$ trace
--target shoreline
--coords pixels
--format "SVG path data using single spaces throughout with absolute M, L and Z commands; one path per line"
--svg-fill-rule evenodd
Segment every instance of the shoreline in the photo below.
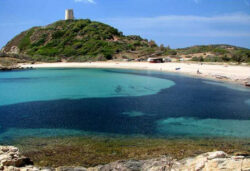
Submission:
M 199 154 L 199 153 L 194 156 L 180 160 L 175 159 L 170 156 L 164 155 L 156 157 L 152 159 L 146 159 L 139 160 L 135 159 L 125 160 L 116 160 L 110 162 L 106 164 L 102 163 L 98 165 L 87 167 L 80 166 L 81 161 L 75 165 L 67 165 L 55 166 L 38 166 L 28 157 L 22 155 L 17 147 L 13 146 L 0 146 L 0 169 L 3 170 L 16 171 L 23 170 L 36 171 L 40 170 L 53 171 L 73 171 L 77 170 L 82 171 L 109 171 L 113 170 L 140 171 L 173 170 L 223 170 L 237 170 L 248 171 L 250 168 L 250 159 L 242 153 L 234 156 L 228 154 L 223 151 L 216 151 Z
M 86 62 L 82 63 L 78 62 L 74 63 L 61 62 L 59 63 L 49 63 L 27 64 L 20 64 L 21 67 L 28 68 L 86 68 L 100 68 L 127 69 L 146 70 L 150 70 L 163 72 L 174 73 L 190 76 L 196 78 L 200 78 L 219 81 L 232 83 L 242 85 L 244 86 L 248 82 L 250 82 L 250 66 L 244 66 L 223 64 L 189 63 L 184 62 L 182 63 L 173 63 L 175 62 L 167 63 L 158 63 L 136 62 L 119 62 L 111 61 L 113 62 L 107 61 L 109 62 Z M 180 70 L 176 70 L 177 67 Z M 197 73 L 199 70 L 200 74 Z
M 230 155 L 240 156 L 239 155 L 249 156 L 249 139 L 242 139 L 240 140 L 236 139 L 212 138 L 186 139 L 187 138 L 175 139 L 162 139 L 140 138 L 124 138 L 92 137 L 86 136 L 88 137 L 74 137 L 34 138 L 26 138 L 18 140 L 17 144 L 12 144 L 20 149 L 20 153 L 33 161 L 35 166 L 40 167 L 51 167 L 55 168 L 63 166 L 70 166 L 93 167 L 110 163 L 116 161 L 144 160 L 151 160 L 163 156 L 167 156 L 180 161 L 187 158 L 191 158 L 201 154 L 213 151 L 223 151 Z
M 32 159 L 37 166 L 48 166 L 77 165 L 81 162 L 81 166 L 88 167 L 109 163 L 113 161 L 135 159 L 139 160 L 156 158 L 165 154 L 179 160 L 199 154 L 211 151 L 224 151 L 229 154 L 234 155 L 241 153 L 245 154 L 249 156 L 249 143 L 249 138 L 245 139 L 225 138 L 183 138 L 173 139 L 138 137 L 128 137 L 86 136 L 76 136 L 71 137 L 25 138 L 19 140 L 11 145 L 19 147 L 22 154 Z M 85 151 L 88 153 L 81 153 Z M 47 154 L 51 154 L 48 157 Z M 96 160 L 93 160 L 93 156 Z M 75 155 L 68 155 L 73 154 Z

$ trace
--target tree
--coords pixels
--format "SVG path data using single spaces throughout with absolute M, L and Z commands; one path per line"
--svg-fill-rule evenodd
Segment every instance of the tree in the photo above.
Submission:
M 154 43 L 156 42 L 152 40 L 149 42 L 149 46 L 152 47 L 157 47 L 156 43 Z
M 227 62 L 231 60 L 230 59 L 226 54 L 222 57 L 222 60 Z
M 239 51 L 237 51 L 232 54 L 232 59 L 237 62 L 238 62 L 238 64 L 242 63 L 243 62 L 247 62 L 248 55 L 246 53 Z
M 163 44 L 160 45 L 160 50 L 163 51 L 165 51 L 165 48 Z

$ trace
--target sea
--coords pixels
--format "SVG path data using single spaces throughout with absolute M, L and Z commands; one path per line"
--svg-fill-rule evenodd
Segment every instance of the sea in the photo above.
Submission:
M 112 69 L 87 69 L 65 68 L 49 68 L 45 69 L 36 69 L 4 72 L 0 72 L 0 143 L 9 143 L 15 139 L 27 137 L 59 137 L 91 135 L 120 136 L 138 136 L 167 138 L 172 137 L 219 137 L 242 138 L 250 138 L 250 89 L 239 85 L 203 79 L 177 74 L 156 71 L 144 70 Z

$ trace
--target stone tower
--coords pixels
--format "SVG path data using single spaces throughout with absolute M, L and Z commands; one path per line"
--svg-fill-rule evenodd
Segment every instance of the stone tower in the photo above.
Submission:
M 74 20 L 74 14 L 73 9 L 66 9 L 65 12 L 65 20 Z

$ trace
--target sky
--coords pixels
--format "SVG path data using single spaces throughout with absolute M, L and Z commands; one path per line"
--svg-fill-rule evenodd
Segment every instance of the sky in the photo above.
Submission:
M 76 19 L 84 19 L 88 18 L 92 20 L 103 22 L 117 28 L 126 35 L 139 35 L 144 38 L 151 40 L 155 40 L 158 45 L 163 44 L 172 48 L 181 48 L 195 45 L 220 44 L 229 44 L 243 47 L 250 48 L 250 0 L 0 0 L 0 48 L 2 48 L 8 41 L 21 32 L 34 26 L 42 26 L 47 25 L 56 21 L 64 19 L 64 15 L 65 9 L 70 8 L 74 9 Z

